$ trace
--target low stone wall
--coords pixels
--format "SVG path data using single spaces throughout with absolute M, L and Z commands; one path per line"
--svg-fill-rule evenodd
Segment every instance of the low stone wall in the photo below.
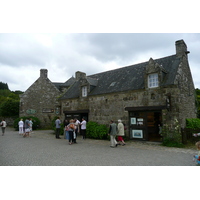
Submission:
M 0 116 L 0 120 L 1 122 L 3 118 L 6 122 L 8 127 L 9 126 L 14 126 L 14 120 L 16 119 L 9 117 L 4 117 Z

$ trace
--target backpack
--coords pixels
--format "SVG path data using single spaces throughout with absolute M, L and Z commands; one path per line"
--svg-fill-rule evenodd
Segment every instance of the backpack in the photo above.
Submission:
M 75 129 L 75 125 L 73 124 L 71 124 L 69 125 L 70 129 Z

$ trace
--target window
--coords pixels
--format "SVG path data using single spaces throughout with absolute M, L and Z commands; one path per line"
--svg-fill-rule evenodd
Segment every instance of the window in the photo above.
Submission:
M 148 77 L 148 87 L 151 88 L 158 87 L 158 74 L 150 74 Z
M 87 95 L 87 86 L 83 86 L 82 89 L 82 97 L 86 97 Z
M 112 86 L 113 86 L 117 83 L 115 82 L 113 82 L 109 85 Z

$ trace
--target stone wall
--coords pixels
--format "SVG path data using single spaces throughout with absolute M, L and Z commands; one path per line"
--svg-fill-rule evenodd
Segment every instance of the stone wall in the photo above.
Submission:
M 160 87 L 152 89 L 148 89 L 133 91 L 100 95 L 96 96 L 82 97 L 78 99 L 73 99 L 66 101 L 62 101 L 61 106 L 61 111 L 69 110 L 73 111 L 80 110 L 89 110 L 89 121 L 95 121 L 101 124 L 108 124 L 111 119 L 115 121 L 121 118 L 123 122 L 128 125 L 129 123 L 129 113 L 124 109 L 127 107 L 135 107 L 166 106 L 166 101 L 167 97 L 170 97 L 170 109 L 162 109 L 162 114 L 163 124 L 167 124 L 173 130 L 175 119 L 177 119 L 182 127 L 185 127 L 185 118 L 195 118 L 195 96 L 193 95 L 189 96 L 189 92 L 187 84 L 183 82 L 180 86 L 182 89 L 175 85 L 165 88 Z
M 20 116 L 33 116 L 39 118 L 41 122 L 41 127 L 50 127 L 52 120 L 55 116 L 60 116 L 60 105 L 58 101 L 58 99 L 61 94 L 61 93 L 52 83 L 47 77 L 47 75 L 46 70 L 41 70 L 41 76 L 26 90 L 24 94 L 21 95 L 20 102 Z

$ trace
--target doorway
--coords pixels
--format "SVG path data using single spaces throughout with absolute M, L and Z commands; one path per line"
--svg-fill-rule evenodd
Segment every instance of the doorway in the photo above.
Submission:
M 87 122 L 88 120 L 88 113 L 65 113 L 65 120 L 66 118 L 69 122 L 70 119 L 74 119 L 77 118 L 81 123 L 83 117 Z
M 157 142 L 161 141 L 162 138 L 160 132 L 161 132 L 162 120 L 162 112 L 160 111 L 138 111 L 134 112 L 129 112 L 130 126 L 130 138 L 132 139 L 141 140 L 145 140 L 150 141 Z
M 161 123 L 162 121 L 161 116 L 161 112 L 157 112 L 159 111 L 155 112 L 147 112 L 147 127 L 148 137 L 148 141 L 161 141 L 161 136 L 160 131 L 161 133 L 161 128 L 162 124 Z

